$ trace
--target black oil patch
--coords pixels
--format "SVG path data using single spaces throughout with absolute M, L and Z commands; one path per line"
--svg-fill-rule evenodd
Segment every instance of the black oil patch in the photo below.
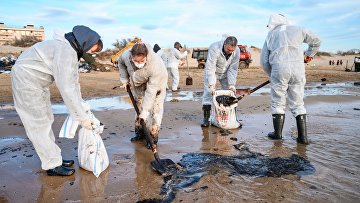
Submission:
M 236 97 L 234 97 L 226 95 L 219 95 L 221 96 L 217 96 L 216 99 L 216 100 L 219 104 L 219 105 L 221 104 L 226 107 L 227 106 L 231 106 L 233 104 L 237 103 L 238 101 Z
M 313 174 L 315 170 L 314 166 L 307 160 L 299 156 L 294 154 L 289 157 L 277 157 L 273 158 L 267 157 L 261 154 L 252 152 L 247 149 L 241 151 L 242 154 L 237 156 L 229 156 L 207 153 L 190 153 L 184 155 L 178 164 L 182 167 L 174 171 L 171 171 L 171 175 L 164 176 L 164 183 L 159 194 L 163 195 L 163 199 L 159 202 L 172 202 L 175 198 L 177 191 L 184 189 L 196 183 L 205 175 L 215 175 L 221 171 L 226 171 L 232 176 L 240 176 L 242 175 L 258 177 L 279 177 L 292 174 L 297 175 L 306 175 Z M 147 202 L 147 200 L 143 200 L 140 202 Z M 205 186 L 203 189 L 207 189 Z

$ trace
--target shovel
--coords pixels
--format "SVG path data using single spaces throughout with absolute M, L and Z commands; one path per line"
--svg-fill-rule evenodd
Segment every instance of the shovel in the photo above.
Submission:
M 189 72 L 188 59 L 186 54 L 186 59 L 187 71 L 187 75 L 188 75 L 186 79 L 186 85 L 192 85 L 193 83 L 192 77 L 191 77 Z M 184 46 L 185 48 L 186 50 L 186 46 Z
M 271 82 L 269 80 L 265 82 L 250 90 L 249 91 L 248 95 L 249 94 L 250 94 L 265 86 Z M 245 97 L 247 95 L 241 95 L 238 97 L 237 98 L 238 101 Z M 236 89 L 236 94 L 239 94 L 242 90 L 243 89 Z
M 151 164 L 152 168 L 156 171 L 161 174 L 165 174 L 167 171 L 167 169 L 172 169 L 177 166 L 176 165 L 171 159 L 160 159 L 156 146 L 154 143 L 149 131 L 144 120 L 140 118 L 140 123 L 144 132 L 145 136 L 147 142 L 150 146 L 155 158 L 155 161 L 152 161 Z M 126 88 L 135 110 L 138 116 L 140 115 L 140 112 L 135 99 L 131 91 L 130 86 L 131 85 L 127 85 Z

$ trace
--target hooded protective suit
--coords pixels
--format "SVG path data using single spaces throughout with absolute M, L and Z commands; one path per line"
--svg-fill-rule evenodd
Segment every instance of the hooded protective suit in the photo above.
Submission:
M 300 27 L 288 25 L 287 18 L 279 14 L 277 15 L 271 15 L 269 20 L 268 27 L 270 30 L 262 49 L 260 58 L 260 62 L 265 72 L 269 75 L 271 82 L 272 110 L 272 114 L 285 114 L 286 96 L 287 94 L 290 109 L 295 117 L 302 114 L 306 114 L 303 100 L 304 94 L 304 86 L 306 82 L 304 60 L 304 54 L 302 46 L 302 43 L 308 43 L 308 48 L 305 53 L 306 56 L 314 57 L 319 48 L 320 44 L 320 40 L 318 37 L 308 30 Z
M 56 145 L 54 135 L 51 127 L 54 119 L 51 107 L 49 87 L 54 81 L 72 117 L 77 120 L 82 121 L 88 119 L 87 115 L 81 104 L 82 101 L 79 82 L 78 63 L 78 54 L 61 32 L 55 32 L 52 40 L 40 42 L 34 45 L 21 54 L 13 67 L 11 72 L 12 80 L 12 88 L 15 107 L 23 123 L 26 133 L 33 145 L 41 161 L 42 169 L 47 170 L 62 165 L 61 149 Z M 101 38 L 98 34 L 92 30 L 84 26 L 76 26 L 73 30 L 75 37 L 79 30 L 82 36 L 77 40 L 83 52 L 87 51 Z
M 220 82 L 222 89 L 229 89 L 229 84 L 235 85 L 237 76 L 240 57 L 240 49 L 236 46 L 235 50 L 227 60 L 223 52 L 224 40 L 211 44 L 208 51 L 207 60 L 205 64 L 204 75 L 204 93 L 202 103 L 204 105 L 211 105 L 212 101 L 212 93 L 208 86 L 212 85 L 215 86 L 217 79 Z
M 179 81 L 179 72 L 178 67 L 180 63 L 180 60 L 186 57 L 188 53 L 187 51 L 181 52 L 177 49 L 176 48 L 172 48 L 168 57 L 167 62 L 167 67 L 169 74 L 172 78 L 172 81 L 171 88 L 174 92 L 175 91 L 178 89 Z
M 145 66 L 141 68 L 137 68 L 132 61 L 131 50 L 127 50 L 120 56 L 118 60 L 118 64 L 120 75 L 120 80 L 123 84 L 130 83 L 135 92 L 134 96 L 137 101 L 139 107 L 140 113 L 139 117 L 145 120 L 148 126 L 152 124 L 152 128 L 157 128 L 156 132 L 153 134 L 157 134 L 160 127 L 162 121 L 163 111 L 164 102 L 166 94 L 166 85 L 168 77 L 166 69 L 164 64 L 162 60 L 152 49 L 150 45 L 146 44 L 148 51 L 147 60 Z M 148 117 L 151 116 L 151 119 Z

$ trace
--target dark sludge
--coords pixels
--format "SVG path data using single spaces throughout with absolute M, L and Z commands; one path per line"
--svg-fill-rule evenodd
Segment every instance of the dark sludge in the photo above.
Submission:
M 216 99 L 216 101 L 220 104 L 218 105 L 222 104 L 224 106 L 231 106 L 233 104 L 237 103 L 238 101 L 236 97 L 234 97 L 226 95 L 219 95 L 221 96 L 217 96 Z
M 267 157 L 261 154 L 252 152 L 248 150 L 244 150 L 242 155 L 233 156 L 229 156 L 207 153 L 190 153 L 184 155 L 178 164 L 180 167 L 175 170 L 173 168 L 164 176 L 164 183 L 159 193 L 164 196 L 161 202 L 172 202 L 175 198 L 177 191 L 189 187 L 197 182 L 205 175 L 215 175 L 221 171 L 225 171 L 229 173 L 229 175 L 236 176 L 244 175 L 258 177 L 280 177 L 284 175 L 306 175 L 313 174 L 315 170 L 314 166 L 307 160 L 299 156 L 294 154 L 289 157 L 277 157 L 273 158 Z

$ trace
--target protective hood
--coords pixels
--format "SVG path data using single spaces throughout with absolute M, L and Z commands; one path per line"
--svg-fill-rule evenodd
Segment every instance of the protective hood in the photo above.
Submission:
M 267 25 L 270 31 L 274 29 L 276 27 L 280 25 L 288 25 L 288 21 L 286 17 L 284 15 L 280 14 L 272 14 L 269 19 L 268 25 Z
M 100 39 L 100 35 L 94 31 L 87 27 L 82 25 L 80 25 L 74 27 L 72 32 L 67 33 L 65 34 L 65 38 L 66 38 L 77 53 L 78 59 L 80 59 L 83 55 L 85 53 L 90 50 L 92 46 L 96 44 L 99 40 Z
M 161 49 L 158 44 L 155 44 L 153 50 L 156 54 L 160 49 Z
M 79 26 L 75 26 L 72 31 L 83 52 L 85 52 L 85 53 L 90 50 L 92 46 L 96 44 L 100 38 L 100 35 L 96 32 L 87 27 L 82 25 L 77 25 Z

